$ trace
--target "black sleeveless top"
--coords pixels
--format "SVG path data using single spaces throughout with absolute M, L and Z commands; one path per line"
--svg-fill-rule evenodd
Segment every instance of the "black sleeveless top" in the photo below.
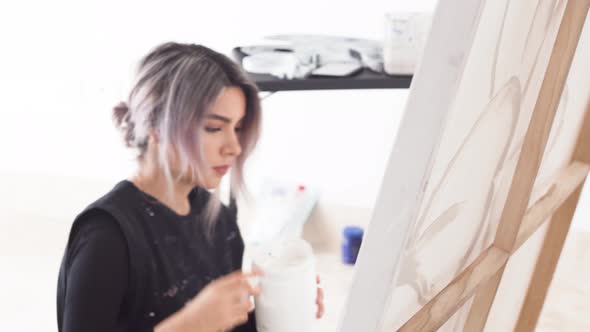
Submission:
M 201 188 L 195 188 L 189 195 L 191 210 L 187 216 L 180 216 L 150 195 L 142 191 L 129 181 L 125 180 L 120 182 L 108 193 L 89 206 L 74 219 L 59 273 L 57 300 L 58 328 L 64 332 L 64 314 L 77 311 L 67 307 L 77 302 L 66 300 L 76 296 L 73 292 L 88 286 L 78 286 L 79 280 L 90 274 L 72 266 L 92 266 L 91 262 L 76 265 L 76 260 L 85 259 L 81 252 L 91 250 L 79 244 L 93 231 L 84 224 L 94 223 L 97 228 L 103 223 L 110 223 L 117 226 L 126 246 L 120 246 L 120 257 L 128 257 L 127 260 L 116 259 L 128 263 L 126 269 L 105 272 L 127 274 L 127 280 L 114 331 L 153 331 L 154 326 L 181 308 L 211 281 L 241 268 L 244 245 L 238 226 L 235 207 L 222 206 L 210 240 L 206 238 L 203 216 L 204 208 L 211 196 L 209 192 Z M 254 315 L 250 314 L 248 322 L 234 329 L 241 332 L 256 331 Z M 81 298 L 79 303 L 88 303 L 93 298 Z M 96 308 L 96 315 L 100 315 L 100 308 Z M 68 317 L 68 321 L 77 317 Z

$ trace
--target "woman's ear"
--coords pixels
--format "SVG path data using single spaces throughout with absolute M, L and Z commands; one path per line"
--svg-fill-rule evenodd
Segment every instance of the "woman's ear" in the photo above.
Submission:
M 158 131 L 154 130 L 151 130 L 149 134 L 149 142 L 153 144 L 154 145 L 158 145 L 160 141 L 160 137 Z

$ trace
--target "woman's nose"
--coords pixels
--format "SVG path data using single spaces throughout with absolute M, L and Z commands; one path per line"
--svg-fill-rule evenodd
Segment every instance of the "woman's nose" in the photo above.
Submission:
M 234 134 L 230 134 L 225 146 L 225 153 L 233 156 L 237 156 L 241 154 L 242 150 L 239 138 L 237 134 L 233 133 Z

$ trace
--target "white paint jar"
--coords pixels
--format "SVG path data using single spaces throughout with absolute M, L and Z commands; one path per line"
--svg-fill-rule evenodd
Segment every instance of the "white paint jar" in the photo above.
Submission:
M 261 294 L 255 297 L 255 313 L 258 332 L 290 332 L 313 331 L 316 317 L 317 306 L 315 302 L 317 289 L 316 280 L 316 263 L 311 246 L 304 239 L 296 238 L 269 246 L 252 249 L 252 267 L 264 270 L 264 275 L 259 278 L 259 285 L 261 289 Z

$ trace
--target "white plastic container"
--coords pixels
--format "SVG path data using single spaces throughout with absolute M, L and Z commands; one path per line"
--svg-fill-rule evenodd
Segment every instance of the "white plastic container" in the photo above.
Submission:
M 290 332 L 313 331 L 315 323 L 316 303 L 316 262 L 310 245 L 302 239 L 295 238 L 264 248 L 260 247 L 252 250 L 252 266 L 260 268 L 264 271 L 264 275 L 259 279 L 261 294 L 255 297 L 255 312 L 258 332 Z
M 383 42 L 383 52 L 384 70 L 387 74 L 394 75 L 410 75 L 414 73 L 424 47 L 430 25 L 431 17 L 430 13 L 410 12 L 393 12 L 386 14 L 385 20 L 385 34 Z

